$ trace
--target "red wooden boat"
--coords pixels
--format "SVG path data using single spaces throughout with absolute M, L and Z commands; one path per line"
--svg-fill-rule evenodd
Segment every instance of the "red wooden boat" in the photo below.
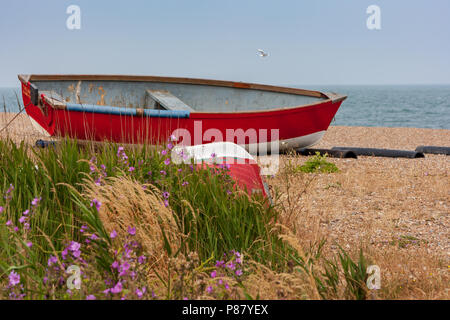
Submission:
M 272 143 L 272 147 L 279 143 L 279 149 L 307 147 L 317 143 L 326 131 L 346 95 L 283 87 L 237 82 L 183 78 L 143 76 L 91 75 L 19 75 L 25 108 L 32 121 L 42 132 L 52 136 L 65 136 L 85 140 L 106 140 L 124 143 L 137 143 L 146 142 L 154 144 L 164 142 L 172 135 L 179 137 L 179 142 L 186 145 L 196 145 L 221 141 L 230 141 L 246 147 L 253 153 L 253 147 L 263 149 Z

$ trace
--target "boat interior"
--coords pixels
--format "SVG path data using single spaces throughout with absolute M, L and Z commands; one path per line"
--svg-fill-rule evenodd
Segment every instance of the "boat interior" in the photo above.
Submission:
M 81 104 L 130 108 L 137 108 L 163 110 L 180 110 L 192 112 L 232 112 L 265 110 L 296 107 L 310 104 L 329 98 L 320 92 L 268 86 L 226 82 L 217 83 L 213 80 L 203 80 L 196 83 L 165 81 L 145 81 L 72 79 L 53 80 L 49 79 L 39 79 L 33 80 L 32 76 L 30 82 L 39 90 L 39 94 L 44 93 L 48 96 L 65 103 Z

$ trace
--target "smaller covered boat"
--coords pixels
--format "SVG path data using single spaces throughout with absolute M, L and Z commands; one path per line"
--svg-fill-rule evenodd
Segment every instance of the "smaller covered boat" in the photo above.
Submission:
M 228 142 L 219 142 L 201 145 L 191 146 L 178 146 L 173 149 L 171 155 L 173 163 L 179 163 L 194 164 L 198 167 L 218 167 L 224 170 L 236 181 L 236 185 L 247 192 L 250 195 L 255 194 L 259 194 L 270 199 L 270 193 L 268 187 L 261 174 L 261 170 L 254 158 L 242 147 L 236 144 Z

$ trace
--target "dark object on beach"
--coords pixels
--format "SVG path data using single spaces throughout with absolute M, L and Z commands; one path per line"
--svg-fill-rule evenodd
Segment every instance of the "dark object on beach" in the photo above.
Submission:
M 320 155 L 324 155 L 326 154 L 331 157 L 338 158 L 352 158 L 357 159 L 357 157 L 356 153 L 350 150 L 341 150 L 321 149 L 320 149 L 298 148 L 300 149 L 296 149 L 297 154 L 306 155 L 304 156 L 311 155 L 315 155 L 318 151 Z
M 434 146 L 418 146 L 415 151 L 418 152 L 430 154 L 437 154 L 450 155 L 450 147 Z
M 51 146 L 55 147 L 56 145 L 54 141 L 47 141 L 39 139 L 40 140 L 37 140 L 35 144 L 37 148 L 38 147 L 41 148 L 45 148 Z
M 386 149 L 368 148 L 346 147 L 333 147 L 332 150 L 346 150 L 353 151 L 356 155 L 371 156 L 381 157 L 404 158 L 424 158 L 424 154 L 420 152 L 413 151 L 399 150 Z

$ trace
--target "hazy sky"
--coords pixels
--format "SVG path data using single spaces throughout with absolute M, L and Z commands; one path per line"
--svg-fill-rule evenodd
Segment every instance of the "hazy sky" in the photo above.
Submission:
M 0 86 L 18 86 L 17 73 L 131 74 L 181 76 L 278 84 L 320 85 L 339 84 L 421 84 L 450 83 L 450 0 L 444 0 L 370 0 L 312 0 L 308 1 L 294 0 L 148 0 L 144 1 L 60 0 L 1 0 L 0 8 Z M 66 9 L 71 3 L 81 7 L 81 30 L 68 30 Z M 381 8 L 381 30 L 370 30 L 366 27 L 367 7 L 374 4 Z M 256 54 L 260 47 L 270 55 L 263 59 Z

